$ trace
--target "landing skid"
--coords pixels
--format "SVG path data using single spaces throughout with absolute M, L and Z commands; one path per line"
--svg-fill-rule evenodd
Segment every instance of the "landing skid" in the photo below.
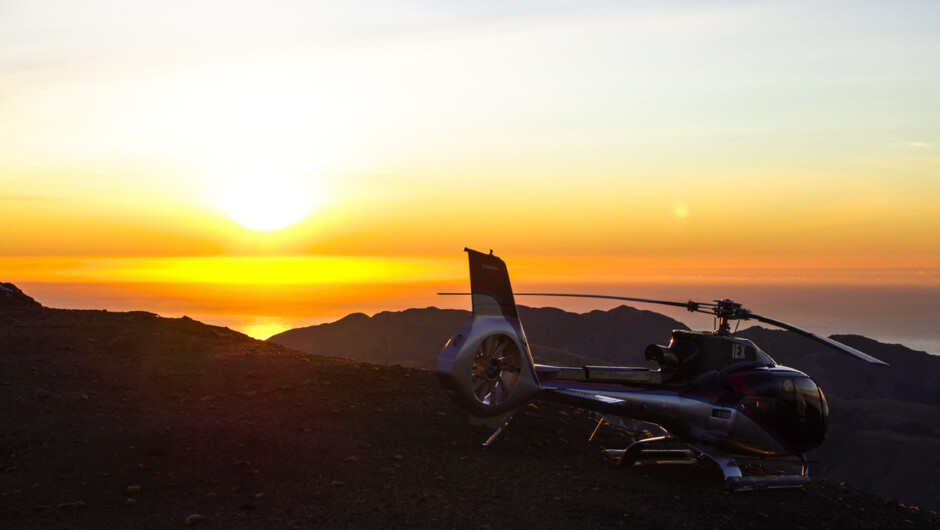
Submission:
M 686 448 L 674 449 L 656 449 L 656 446 L 668 442 L 678 442 L 672 435 L 638 440 L 623 450 L 605 450 L 606 455 L 620 459 L 619 465 L 629 467 L 641 465 L 661 464 L 694 464 L 707 458 L 715 462 L 722 471 L 726 487 L 734 491 L 757 489 L 786 488 L 800 488 L 811 482 L 805 460 L 801 457 L 767 459 L 736 456 L 732 456 L 714 447 L 699 443 L 687 444 Z M 744 475 L 739 463 L 754 464 L 759 467 L 770 465 L 784 467 L 799 467 L 799 474 L 767 475 Z

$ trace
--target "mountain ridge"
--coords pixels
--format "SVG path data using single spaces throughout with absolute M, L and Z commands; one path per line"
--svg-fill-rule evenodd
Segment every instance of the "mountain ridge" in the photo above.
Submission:
M 309 352 L 325 349 L 347 358 L 376 362 L 396 363 L 431 369 L 435 368 L 438 354 L 450 337 L 470 315 L 469 311 L 428 307 L 377 313 L 371 317 L 360 313 L 351 314 L 334 322 L 292 329 L 269 337 L 267 341 Z M 622 305 L 608 311 L 597 310 L 587 313 L 573 313 L 551 307 L 534 308 L 518 305 L 519 313 L 537 361 L 563 360 L 559 354 L 564 354 L 596 364 L 608 364 L 625 360 L 636 365 L 650 365 L 643 356 L 643 346 L 633 347 L 645 341 L 668 341 L 672 329 L 688 329 L 684 324 L 664 315 Z M 571 337 L 563 331 L 573 328 L 585 330 L 580 337 Z M 631 344 L 629 351 L 625 351 L 618 345 Z M 574 351 L 584 344 L 586 352 Z M 405 331 L 407 336 L 393 337 Z M 585 346 L 584 337 L 590 338 Z

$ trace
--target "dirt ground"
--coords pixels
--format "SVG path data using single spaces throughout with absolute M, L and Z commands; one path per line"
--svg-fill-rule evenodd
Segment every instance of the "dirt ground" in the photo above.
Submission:
M 480 445 L 490 433 L 472 426 L 441 389 L 433 372 L 309 355 L 187 319 L 164 319 L 151 314 L 16 308 L 0 310 L 0 528 L 169 528 L 191 526 L 210 528 L 608 528 L 918 528 L 940 526 L 937 515 L 869 495 L 847 486 L 817 480 L 803 490 L 725 491 L 717 467 L 706 464 L 619 469 L 601 450 L 625 447 L 632 433 L 606 426 L 588 443 L 597 421 L 578 409 L 535 403 L 520 412 L 502 438 L 486 449 Z

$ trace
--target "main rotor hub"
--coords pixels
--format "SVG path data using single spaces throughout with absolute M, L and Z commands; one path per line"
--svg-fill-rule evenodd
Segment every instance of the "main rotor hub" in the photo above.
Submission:
M 730 320 L 747 320 L 750 316 L 750 311 L 743 308 L 742 304 L 737 303 L 729 299 L 723 300 L 713 300 L 716 304 L 713 310 L 715 316 L 718 320 L 718 325 L 714 332 L 719 335 L 730 335 Z

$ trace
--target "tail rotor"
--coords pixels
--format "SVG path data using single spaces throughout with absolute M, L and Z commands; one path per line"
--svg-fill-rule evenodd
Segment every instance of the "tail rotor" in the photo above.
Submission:
M 500 334 L 490 336 L 483 340 L 476 352 L 471 375 L 471 381 L 474 394 L 481 403 L 492 406 L 505 402 L 512 394 L 519 382 L 522 363 L 522 357 L 514 342 L 509 336 Z
M 519 320 L 505 263 L 496 256 L 466 249 L 469 254 L 473 315 L 455 334 L 444 348 L 438 359 L 438 376 L 460 407 L 479 419 L 502 417 L 531 400 L 541 391 L 522 326 Z

